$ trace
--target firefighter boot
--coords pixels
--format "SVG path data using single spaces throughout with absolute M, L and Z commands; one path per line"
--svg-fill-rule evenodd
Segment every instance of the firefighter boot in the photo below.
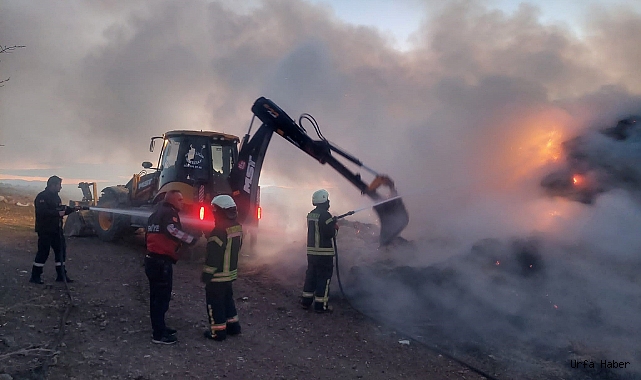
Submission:
M 74 281 L 68 277 L 67 272 L 66 274 L 66 270 L 67 269 L 63 270 L 62 266 L 56 266 L 56 268 L 57 276 L 55 281 L 58 282 L 64 282 L 66 277 L 66 282 L 69 283 L 73 283 Z
M 228 322 L 226 326 L 226 330 L 227 334 L 231 336 L 238 335 L 241 333 L 241 327 L 239 321 L 234 321 L 236 322 Z
M 31 276 L 29 282 L 37 284 L 44 284 L 44 282 L 41 277 L 43 269 L 44 268 L 40 267 L 33 265 L 32 270 Z
M 302 297 L 300 299 L 300 307 L 303 309 L 308 310 L 313 303 L 314 299 L 313 297 L 313 293 L 310 293 L 304 292 Z
M 327 304 L 329 303 L 326 302 L 314 302 L 314 311 L 319 314 L 333 313 L 333 307 Z
M 214 333 L 213 334 L 211 330 L 206 330 L 204 333 L 204 337 L 215 341 L 222 341 L 226 339 L 226 331 L 224 330 L 218 330 Z

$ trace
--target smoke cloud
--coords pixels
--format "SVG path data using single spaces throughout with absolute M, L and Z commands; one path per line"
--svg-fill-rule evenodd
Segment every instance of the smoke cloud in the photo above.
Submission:
M 537 355 L 530 347 L 571 348 L 577 356 L 602 360 L 633 360 L 641 366 L 641 348 L 637 342 L 640 287 L 638 274 L 641 241 L 636 230 L 641 218 L 640 200 L 627 189 L 616 187 L 598 196 L 592 206 L 544 194 L 540 179 L 567 164 L 561 143 L 641 111 L 641 13 L 633 7 L 591 6 L 580 34 L 566 25 L 541 22 L 539 8 L 524 1 L 512 14 L 494 9 L 482 1 L 424 2 L 430 6 L 407 51 L 397 50 L 386 36 L 375 28 L 350 25 L 336 19 L 330 8 L 296 0 L 258 1 L 241 9 L 228 1 L 51 2 L 4 0 L 1 24 L 3 44 L 21 44 L 27 47 L 1 59 L 0 73 L 12 79 L 0 92 L 2 122 L 0 168 L 5 175 L 45 176 L 96 179 L 109 184 L 123 183 L 140 168 L 138 162 L 157 160 L 156 154 L 145 151 L 150 137 L 175 129 L 215 130 L 242 136 L 249 125 L 253 101 L 262 95 L 273 100 L 296 121 L 302 112 L 313 114 L 326 138 L 394 180 L 410 214 L 410 224 L 402 236 L 410 243 L 379 249 L 370 223 L 377 218 L 367 211 L 352 216 L 340 231 L 339 245 L 345 273 L 360 304 L 377 316 L 412 315 L 401 327 L 417 335 L 431 331 L 435 341 L 459 342 L 450 348 L 478 346 L 500 356 L 501 344 L 491 337 L 506 337 L 530 348 L 517 351 Z M 261 179 L 264 212 L 262 258 L 290 263 L 295 276 L 301 276 L 304 265 L 304 217 L 311 207 L 311 192 L 327 187 L 335 215 L 369 204 L 345 179 L 275 135 L 267 154 Z M 439 328 L 426 326 L 428 320 L 456 322 Z M 542 265 L 534 275 L 526 275 L 531 262 Z M 467 340 L 456 331 L 472 334 Z M 313 137 L 313 127 L 302 124 Z M 365 182 L 373 178 L 363 171 Z

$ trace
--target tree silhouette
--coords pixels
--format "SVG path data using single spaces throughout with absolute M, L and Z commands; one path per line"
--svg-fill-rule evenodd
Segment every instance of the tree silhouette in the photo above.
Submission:
M 19 48 L 23 48 L 26 46 L 20 45 L 6 46 L 0 45 L 0 54 L 6 53 L 10 53 L 15 50 Z M 6 78 L 8 79 L 0 80 L 0 87 L 3 87 L 5 83 L 9 81 L 10 77 Z
M 22 45 L 18 45 L 8 46 L 0 45 L 0 54 L 7 54 L 12 52 L 17 49 L 26 47 Z M 10 80 L 10 76 L 6 79 L 0 80 L 0 87 L 4 87 L 4 84 Z M 4 147 L 5 145 L 0 143 L 0 147 Z

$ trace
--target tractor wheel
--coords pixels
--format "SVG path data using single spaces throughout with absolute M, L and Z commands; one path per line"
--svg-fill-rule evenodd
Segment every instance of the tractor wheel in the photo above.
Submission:
M 130 216 L 108 212 L 102 212 L 98 211 L 94 218 L 94 229 L 99 238 L 104 241 L 109 242 L 115 241 L 131 231 Z M 105 191 L 98 201 L 98 207 L 105 208 L 123 208 L 127 206 L 121 203 L 116 194 L 110 191 Z

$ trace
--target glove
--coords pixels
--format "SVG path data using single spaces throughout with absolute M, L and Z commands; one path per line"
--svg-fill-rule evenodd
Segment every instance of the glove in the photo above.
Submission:
M 186 244 L 191 247 L 196 245 L 198 242 L 199 238 L 198 238 L 194 236 L 191 242 Z

